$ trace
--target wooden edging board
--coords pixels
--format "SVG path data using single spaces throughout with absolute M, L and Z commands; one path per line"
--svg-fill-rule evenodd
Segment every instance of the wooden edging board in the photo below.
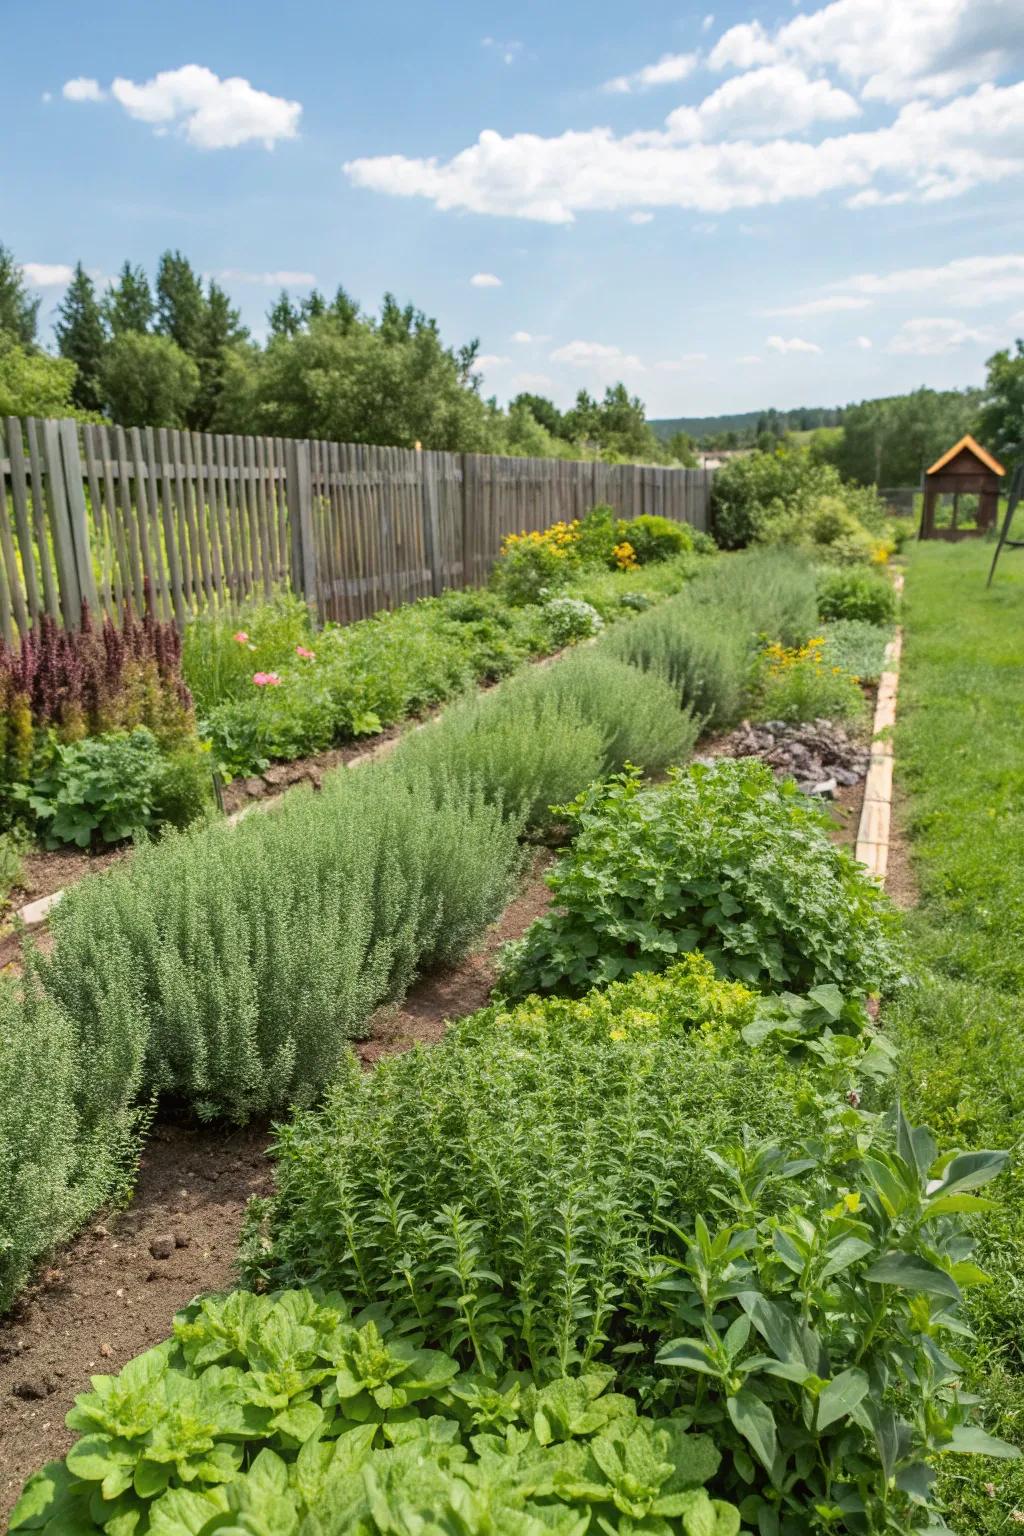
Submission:
M 902 626 L 897 626 L 894 637 L 886 649 L 886 666 L 880 678 L 872 730 L 871 754 L 856 845 L 855 856 L 883 886 L 887 872 L 891 830 L 893 790 L 893 742 L 902 640 Z M 903 591 L 903 573 L 894 576 L 894 587 L 899 595 Z

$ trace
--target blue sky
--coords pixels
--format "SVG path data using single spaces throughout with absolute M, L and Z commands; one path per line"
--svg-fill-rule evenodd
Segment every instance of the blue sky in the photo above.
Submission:
M 341 282 L 370 309 L 386 289 L 436 315 L 449 342 L 480 337 L 486 394 L 534 388 L 563 402 L 622 376 L 655 416 L 833 403 L 912 388 L 980 383 L 987 355 L 1024 329 L 1024 12 L 1021 0 L 839 0 L 778 5 L 550 3 L 342 4 L 325 0 L 129 3 L 36 0 L 5 10 L 5 129 L 0 171 L 0 239 L 13 248 L 51 316 L 71 262 L 108 277 L 126 257 L 149 268 L 169 245 L 224 283 L 257 333 L 283 273 L 297 294 L 312 278 L 327 291 Z

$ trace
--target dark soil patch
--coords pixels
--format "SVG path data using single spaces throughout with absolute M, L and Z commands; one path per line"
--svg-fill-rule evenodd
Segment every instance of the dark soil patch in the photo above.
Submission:
M 897 784 L 894 789 L 885 889 L 896 906 L 907 911 L 917 905 L 919 898 L 919 890 L 910 852 L 910 844 L 905 832 L 904 823 L 907 807 L 907 795 Z
M 172 1316 L 198 1294 L 230 1287 L 235 1282 L 234 1261 L 246 1203 L 252 1194 L 268 1192 L 273 1174 L 266 1153 L 272 1134 L 265 1126 L 231 1132 L 216 1128 L 160 1123 L 154 1128 L 143 1155 L 133 1200 L 128 1209 L 99 1217 L 57 1254 L 0 1325 L 0 1518 L 6 1519 L 27 1476 L 47 1461 L 62 1457 L 76 1437 L 63 1423 L 77 1393 L 90 1390 L 90 1375 L 116 1373 L 128 1360 L 166 1337 Z M 420 980 L 401 1006 L 375 1018 L 372 1037 L 354 1047 L 367 1067 L 387 1054 L 441 1039 L 446 1021 L 471 1012 L 488 1001 L 501 945 L 518 936 L 545 910 L 551 895 L 542 878 L 554 855 L 543 849 L 535 854 L 518 894 L 478 946 L 458 967 Z
M 26 1478 L 44 1462 L 64 1455 L 75 1437 L 63 1424 L 76 1394 L 89 1390 L 91 1374 L 116 1372 L 131 1358 L 166 1336 L 172 1315 L 198 1293 L 230 1287 L 242 1212 L 250 1194 L 268 1190 L 271 1172 L 264 1153 L 269 1139 L 266 1128 L 231 1131 L 158 1124 L 144 1151 L 132 1206 L 96 1220 L 58 1254 L 0 1327 L 0 1443 L 3 1447 L 0 1515 L 6 1517 Z
M 400 1052 L 418 1043 L 436 1043 L 444 1033 L 446 1021 L 470 1014 L 485 1005 L 495 981 L 500 948 L 509 940 L 520 937 L 533 920 L 545 912 L 552 896 L 542 876 L 555 857 L 546 850 L 537 853 L 518 895 L 487 933 L 478 948 L 456 968 L 424 978 L 409 994 L 400 1007 L 381 1012 L 374 1021 L 372 1037 L 354 1047 L 364 1064 L 370 1066 L 385 1055 Z
M 825 803 L 834 824 L 829 834 L 834 842 L 852 855 L 855 851 L 864 797 L 865 781 L 861 781 L 854 785 L 841 787 L 836 791 L 833 799 Z

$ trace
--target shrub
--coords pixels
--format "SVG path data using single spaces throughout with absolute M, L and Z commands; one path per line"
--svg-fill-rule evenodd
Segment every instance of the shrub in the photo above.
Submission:
M 717 730 L 733 722 L 742 713 L 749 671 L 749 639 L 738 627 L 712 627 L 693 611 L 686 598 L 679 598 L 656 609 L 608 637 L 606 651 L 627 663 L 666 680 L 672 686 L 678 703 L 692 712 L 701 729 Z
M 684 552 L 692 551 L 694 547 L 691 531 L 687 526 L 661 516 L 641 515 L 625 523 L 622 528 L 622 536 L 632 546 L 637 562 L 641 566 L 662 561 Z
M 513 678 L 498 691 L 453 706 L 439 721 L 405 739 L 397 750 L 394 761 L 426 771 L 434 781 L 480 786 L 488 800 L 535 827 L 551 823 L 550 808 L 603 774 L 621 769 L 627 760 L 652 773 L 686 756 L 697 733 L 690 717 L 680 711 L 673 691 L 655 677 L 646 677 L 597 651 L 588 651 L 565 658 L 550 667 Z
M 764 523 L 767 509 L 775 504 L 780 511 L 800 506 L 811 496 L 837 482 L 838 478 L 830 468 L 813 463 L 808 453 L 781 448 L 771 452 L 755 452 L 732 459 L 716 472 L 712 484 L 712 525 L 716 543 L 724 549 L 739 549 L 753 542 Z
M 101 1049 L 92 1020 L 79 1032 L 68 1017 L 32 984 L 23 993 L 5 979 L 0 986 L 0 1313 L 4 1312 L 40 1257 L 74 1233 L 85 1219 L 130 1180 L 139 1124 L 131 1106 L 140 1081 L 141 1049 L 127 1021 L 106 1019 L 119 1033 L 110 1050 Z
M 833 466 L 821 463 L 805 448 L 782 447 L 771 452 L 756 452 L 731 461 L 716 474 L 712 491 L 712 514 L 716 540 L 725 548 L 740 548 L 756 542 L 803 545 L 838 563 L 885 562 L 893 546 L 883 534 L 887 524 L 886 509 L 874 491 L 844 483 Z
M 887 579 L 862 570 L 843 569 L 822 573 L 819 579 L 817 600 L 819 617 L 826 620 L 857 620 L 874 624 L 885 624 L 891 622 L 895 614 L 895 592 Z
M 577 561 L 575 546 L 575 526 L 559 522 L 547 530 L 506 535 L 490 578 L 492 588 L 513 606 L 538 603 L 548 594 L 561 589 Z
M 892 631 L 877 624 L 858 620 L 838 620 L 821 627 L 824 640 L 823 658 L 827 666 L 836 666 L 863 682 L 876 682 L 884 669 L 886 651 Z
M 800 648 L 786 648 L 777 644 L 767 646 L 760 655 L 755 715 L 759 719 L 788 721 L 796 723 L 825 719 L 855 724 L 865 722 L 866 704 L 856 679 L 839 665 L 825 661 L 825 636 L 816 636 Z
M 753 1019 L 755 999 L 745 987 L 716 981 L 708 962 L 691 956 L 661 977 L 642 976 L 576 1002 L 532 998 L 512 1010 L 498 1005 L 450 1026 L 441 1044 L 385 1059 L 367 1076 L 353 1058 L 331 1087 L 322 1112 L 302 1114 L 278 1132 L 276 1195 L 253 1208 L 244 1248 L 245 1276 L 275 1285 L 314 1282 L 339 1289 L 354 1309 L 375 1301 L 387 1306 L 399 1327 L 470 1362 L 545 1371 L 588 1367 L 630 1340 L 624 1313 L 639 1304 L 648 1262 L 661 1245 L 661 1224 L 707 1208 L 709 1172 L 705 1149 L 733 1140 L 745 1124 L 759 1131 L 823 1124 L 826 1108 L 848 1085 L 826 1064 L 812 1073 L 771 1046 L 746 1046 L 740 1032 Z
M 745 638 L 761 635 L 789 646 L 803 644 L 815 631 L 817 623 L 815 569 L 805 554 L 797 550 L 757 548 L 710 565 L 687 590 L 696 611 L 701 611 L 710 626 L 737 628 Z
M 460 1370 L 454 1358 L 397 1336 L 386 1313 L 354 1320 L 337 1296 L 294 1290 L 265 1297 L 243 1292 L 196 1302 L 175 1319 L 173 1338 L 131 1361 L 117 1377 L 94 1377 L 94 1392 L 79 1395 L 67 1423 L 82 1434 L 63 1463 L 52 1463 L 29 1482 L 13 1515 L 11 1531 L 94 1532 L 117 1530 L 316 1532 L 478 1531 L 540 1533 L 622 1528 L 621 1521 L 684 1536 L 738 1536 L 739 1513 L 704 1490 L 720 1459 L 709 1436 L 689 1434 L 684 1423 L 640 1416 L 632 1399 L 610 1391 L 608 1370 L 543 1383 L 505 1373 L 489 1380 Z
M 543 616 L 550 632 L 552 648 L 559 649 L 578 640 L 594 637 L 605 625 L 597 611 L 586 601 L 568 595 L 547 600 L 543 608 Z
M 516 822 L 487 803 L 480 789 L 433 782 L 413 767 L 377 764 L 333 775 L 316 798 L 303 791 L 290 793 L 270 815 L 170 836 L 157 845 L 140 849 L 129 864 L 73 888 L 50 916 L 54 952 L 36 961 L 48 991 L 77 1026 L 139 1033 L 145 1041 L 144 1086 L 184 1099 L 202 1118 L 221 1114 L 237 1121 L 310 1099 L 332 1075 L 346 1040 L 364 1031 L 374 1008 L 403 992 L 418 969 L 452 962 L 506 903 L 519 865 Z
M 768 767 L 749 758 L 672 771 L 667 787 L 644 789 L 635 776 L 624 775 L 586 791 L 562 812 L 576 828 L 575 843 L 547 878 L 556 902 L 551 914 L 535 921 L 522 940 L 507 947 L 500 985 L 508 996 L 555 991 L 573 995 L 642 970 L 661 970 L 680 954 L 697 948 L 709 957 L 719 973 L 760 986 L 802 991 L 832 982 L 848 993 L 868 991 L 896 979 L 892 940 L 894 920 L 882 896 L 853 860 L 829 841 L 827 818 L 788 782 L 777 786 Z
M 684 590 L 699 567 L 695 555 L 685 553 L 644 569 L 636 568 L 625 571 L 585 567 L 574 573 L 566 588 L 570 595 L 581 598 L 596 608 L 607 625 L 629 617 L 636 597 L 642 598 L 641 607 L 648 607 Z

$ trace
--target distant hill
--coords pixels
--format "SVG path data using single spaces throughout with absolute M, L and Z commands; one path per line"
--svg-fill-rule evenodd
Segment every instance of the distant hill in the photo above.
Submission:
M 784 411 L 770 408 L 748 412 L 702 417 L 653 419 L 648 423 L 658 437 L 666 440 L 679 430 L 698 440 L 728 432 L 735 432 L 742 437 L 754 438 L 762 431 L 806 431 L 840 425 L 844 414 L 844 407 L 802 407 Z

